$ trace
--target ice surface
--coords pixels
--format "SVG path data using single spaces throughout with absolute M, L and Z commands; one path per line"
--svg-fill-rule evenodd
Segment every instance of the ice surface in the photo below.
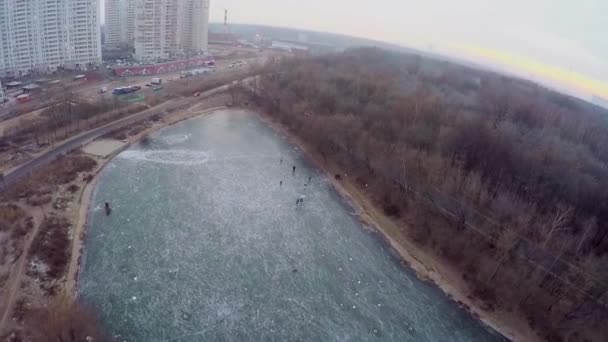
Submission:
M 208 161 L 209 157 L 208 153 L 202 151 L 180 150 L 153 150 L 149 151 L 135 150 L 127 150 L 118 155 L 120 158 L 129 160 L 149 162 L 174 165 L 179 165 L 192 166 L 205 163 Z
M 162 142 L 163 142 L 169 145 L 175 145 L 183 143 L 190 139 L 191 135 L 192 134 L 172 134 L 170 135 L 164 135 L 160 138 Z
M 104 171 L 94 198 L 95 208 L 106 200 L 112 203 L 112 215 L 107 216 L 101 211 L 92 210 L 80 292 L 83 298 L 98 306 L 113 335 L 129 341 L 363 341 L 494 341 L 499 339 L 451 302 L 436 287 L 420 281 L 387 250 L 382 240 L 361 225 L 353 211 L 330 187 L 327 179 L 304 160 L 297 150 L 251 115 L 236 111 L 221 111 L 212 115 L 184 122 L 163 131 L 144 146 L 136 146 L 120 154 Z M 303 206 L 296 208 L 296 199 L 301 195 L 307 196 Z M 314 182 L 304 188 L 310 175 Z M 298 168 L 292 176 L 292 165 Z

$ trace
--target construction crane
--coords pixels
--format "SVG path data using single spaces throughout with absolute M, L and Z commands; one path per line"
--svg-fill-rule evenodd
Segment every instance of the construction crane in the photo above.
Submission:
M 228 24 L 228 11 L 226 8 L 224 11 L 224 33 L 228 34 L 229 33 Z

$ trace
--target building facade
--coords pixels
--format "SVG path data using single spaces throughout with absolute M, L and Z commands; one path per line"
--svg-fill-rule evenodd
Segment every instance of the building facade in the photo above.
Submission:
M 150 62 L 168 59 L 177 56 L 183 57 L 207 51 L 208 45 L 209 0 L 107 0 L 106 7 L 106 42 L 109 47 L 127 46 L 135 48 L 134 58 L 143 62 Z
M 91 70 L 101 65 L 101 49 L 99 21 L 97 0 L 0 0 L 0 76 L 22 76 L 35 72 L 47 73 L 62 69 Z
M 135 53 L 134 58 L 141 61 L 154 61 L 168 58 L 174 49 L 176 29 L 177 7 L 172 5 L 176 2 L 173 0 L 136 0 L 134 24 L 134 43 Z
M 208 34 L 209 14 L 210 0 L 178 0 L 180 3 L 178 15 L 178 36 L 177 48 L 183 52 L 204 52 L 208 51 Z
M 134 41 L 134 29 L 135 7 L 135 0 L 106 0 L 105 9 L 105 45 L 112 48 L 133 47 Z

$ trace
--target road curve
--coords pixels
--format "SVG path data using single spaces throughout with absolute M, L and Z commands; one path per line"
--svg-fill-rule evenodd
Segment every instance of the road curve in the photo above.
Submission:
M 201 93 L 199 97 L 193 98 L 182 98 L 171 100 L 152 108 L 146 110 L 120 119 L 99 127 L 87 131 L 63 141 L 50 150 L 41 155 L 34 158 L 8 173 L 4 175 L 4 182 L 0 186 L 0 191 L 2 191 L 20 179 L 30 174 L 37 169 L 46 165 L 60 156 L 68 153 L 110 132 L 148 118 L 156 114 L 161 113 L 166 110 L 170 111 L 193 103 L 201 99 L 206 98 L 229 89 L 230 84 L 227 84 Z

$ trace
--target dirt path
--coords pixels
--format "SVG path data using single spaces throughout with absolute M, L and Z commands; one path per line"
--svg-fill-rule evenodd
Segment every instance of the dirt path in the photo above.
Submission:
M 75 297 L 76 286 L 78 277 L 79 267 L 81 262 L 82 250 L 84 243 L 85 234 L 84 230 L 87 218 L 92 192 L 98 179 L 97 175 L 103 168 L 108 161 L 100 161 L 104 164 L 100 167 L 99 167 L 92 181 L 85 185 L 84 189 L 80 193 L 80 195 L 76 205 L 78 209 L 76 212 L 77 217 L 75 221 L 74 229 L 72 233 L 72 246 L 70 256 L 70 260 L 66 275 L 66 281 L 64 290 L 68 298 Z
M 17 266 L 12 271 L 13 276 L 10 277 L 10 281 L 8 285 L 8 294 L 6 298 L 6 304 L 0 320 L 0 335 L 4 332 L 7 322 L 10 317 L 15 302 L 20 292 L 21 282 L 23 274 L 27 265 L 27 263 L 31 246 L 34 239 L 38 233 L 43 220 L 43 214 L 42 209 L 31 211 L 34 224 L 33 228 L 24 244 L 21 256 L 17 262 Z

